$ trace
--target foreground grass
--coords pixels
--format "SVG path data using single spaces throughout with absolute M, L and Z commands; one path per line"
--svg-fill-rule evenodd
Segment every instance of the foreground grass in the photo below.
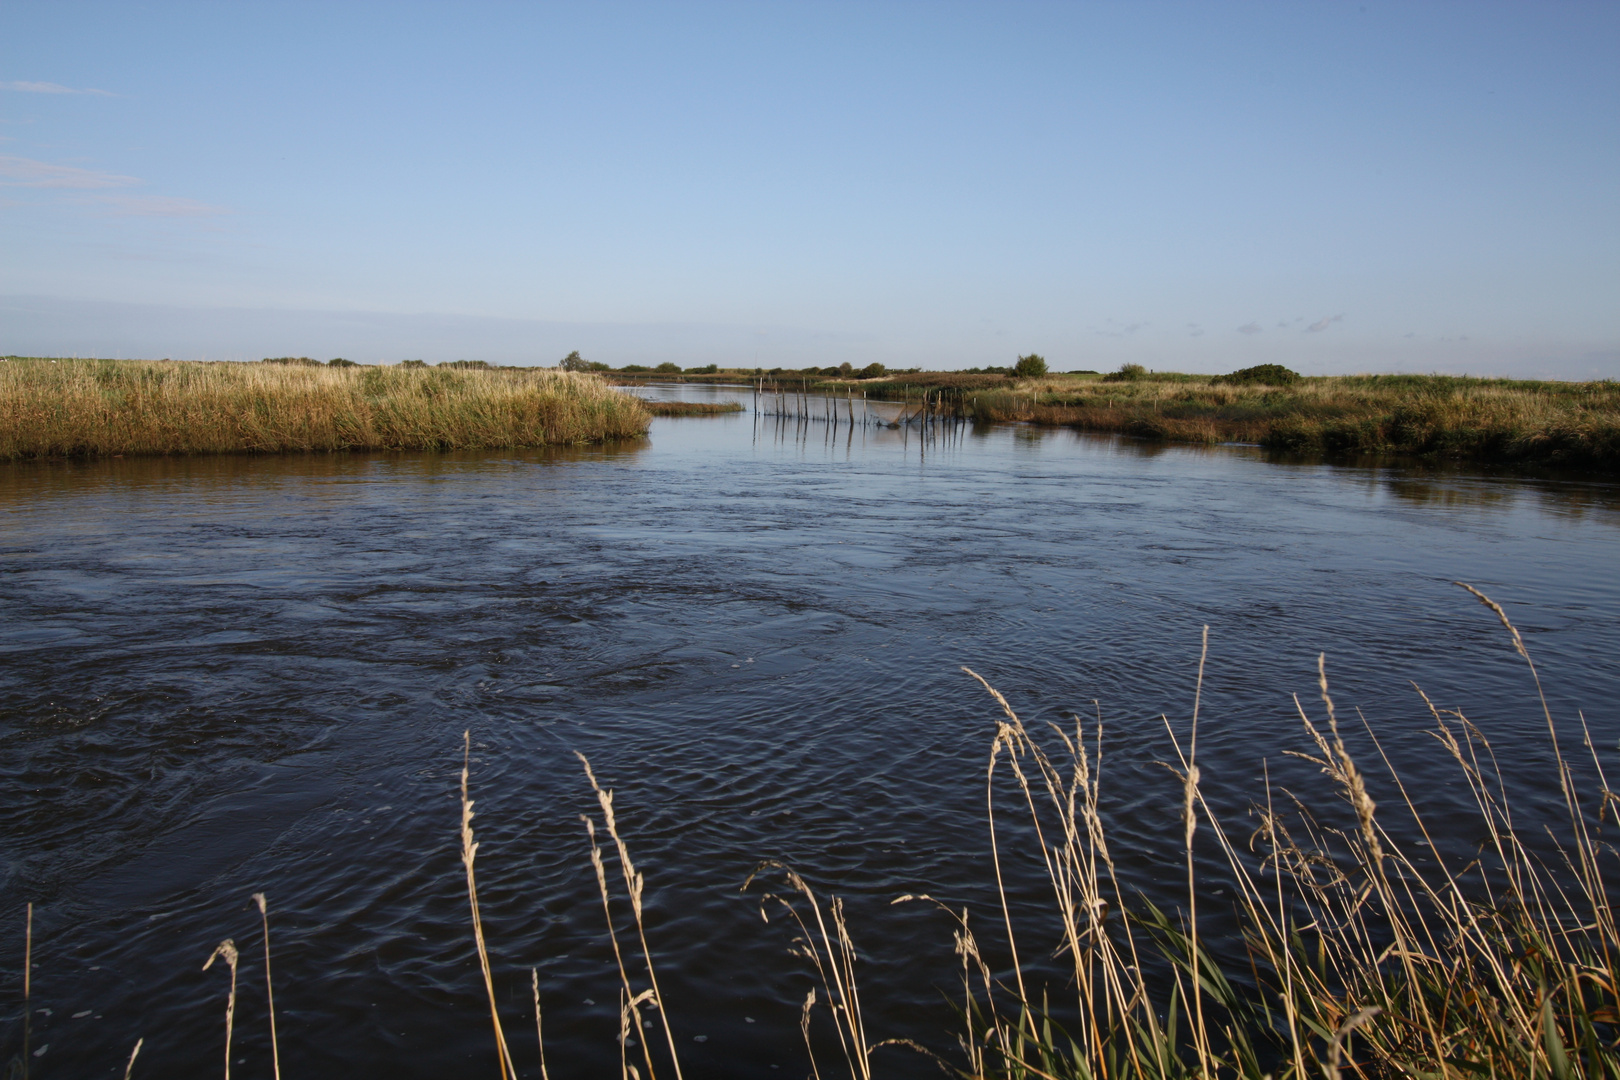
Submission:
M 328 367 L 296 365 L 8 358 L 0 362 L 0 459 L 108 455 L 531 447 L 634 437 L 645 434 L 651 417 L 641 401 L 604 384 L 598 376 L 538 369 L 498 370 L 386 367 Z
M 1341 453 L 1403 453 L 1492 461 L 1560 464 L 1608 470 L 1620 467 L 1620 383 L 1611 381 L 1580 383 L 1435 376 L 1383 375 L 1303 378 L 1289 387 L 1219 383 L 1202 376 L 1151 375 L 1132 381 L 1066 378 L 1035 380 L 1005 390 L 970 393 L 965 406 L 978 420 L 1027 422 L 1129 434 L 1156 439 L 1208 442 L 1241 441 L 1289 451 Z
M 947 1074 L 977 1080 L 1337 1080 L 1350 1076 L 1522 1080 L 1620 1077 L 1620 933 L 1606 885 L 1616 851 L 1601 831 L 1615 803 L 1583 720 L 1580 739 L 1600 790 L 1583 794 L 1544 696 L 1540 705 L 1556 766 L 1544 818 L 1510 808 L 1494 747 L 1463 714 L 1429 707 L 1438 753 L 1452 763 L 1476 810 L 1466 845 L 1432 830 L 1369 730 L 1399 826 L 1392 833 L 1369 792 L 1373 784 L 1347 748 L 1320 658 L 1316 716 L 1297 700 L 1306 760 L 1321 772 L 1322 790 L 1290 792 L 1267 780 L 1252 802 L 1254 820 L 1232 828 L 1208 804 L 1197 756 L 1198 696 L 1189 728 L 1170 731 L 1171 769 L 1180 784 L 1180 827 L 1159 857 L 1184 868 L 1185 904 L 1168 913 L 1131 894 L 1118 882 L 1102 807 L 1102 721 L 1036 734 L 1003 696 L 970 670 L 1000 709 L 989 757 L 986 807 L 1000 906 L 984 924 L 926 895 L 897 898 L 932 905 L 947 916 L 961 964 L 957 1049 L 949 1053 L 869 1032 L 862 1015 L 855 939 L 837 899 L 825 906 L 799 873 L 767 862 L 749 878 L 783 883 L 762 898 L 761 914 L 786 914 L 795 954 L 808 963 L 815 985 L 803 1004 L 801 1029 L 814 1074 L 872 1080 L 875 1050 L 899 1045 L 934 1059 Z M 616 824 L 613 798 L 584 763 L 610 844 L 606 854 L 590 817 L 591 858 L 619 963 L 621 1072 L 626 1077 L 681 1071 L 642 918 L 643 879 Z M 1037 848 L 1051 884 L 1051 907 L 1035 927 L 1017 924 L 1000 883 L 1010 824 L 996 821 L 998 778 L 1027 813 L 1021 836 Z M 1243 956 L 1217 956 L 1202 933 L 1212 907 L 1231 911 L 1242 933 Z M 463 770 L 463 846 L 478 954 L 487 958 L 472 877 L 471 806 Z M 1500 620 L 1540 696 L 1539 680 L 1522 639 L 1498 604 L 1463 585 Z M 484 969 L 502 1076 L 515 1076 L 486 959 Z M 617 862 L 634 918 L 628 926 L 612 917 L 609 861 Z M 663 1023 L 667 1057 L 644 1040 L 633 1061 L 629 1033 L 642 1033 L 647 1009 Z M 837 1045 L 839 1060 L 816 1062 L 816 1043 Z M 622 957 L 633 949 L 647 974 L 636 978 Z M 534 1018 L 540 1035 L 539 983 L 535 975 Z M 1418 838 L 1410 852 L 1394 832 Z
M 1433 721 L 1435 749 L 1474 808 L 1470 819 L 1433 826 L 1367 727 L 1373 770 L 1348 749 L 1321 658 L 1314 706 L 1299 703 L 1299 752 L 1321 780 L 1287 791 L 1265 773 L 1247 821 L 1222 821 L 1204 795 L 1221 777 L 1204 777 L 1198 757 L 1199 696 L 1187 726 L 1166 725 L 1180 820 L 1155 856 L 1185 881 L 1185 900 L 1169 913 L 1130 893 L 1119 881 L 1103 808 L 1103 721 L 1031 730 L 1004 696 L 972 671 L 996 710 L 984 795 L 999 905 L 976 916 L 921 894 L 896 899 L 938 909 L 961 961 L 956 1046 L 932 1048 L 869 1031 L 862 1013 L 856 936 L 837 897 L 825 904 L 793 868 L 763 863 L 745 883 L 780 882 L 761 898 L 761 912 L 785 917 L 793 949 L 814 979 L 800 1016 L 813 1076 L 869 1080 L 880 1073 L 874 1052 L 896 1046 L 930 1057 L 949 1075 L 975 1080 L 1330 1080 L 1408 1077 L 1441 1080 L 1620 1079 L 1620 933 L 1607 884 L 1617 852 L 1603 831 L 1620 797 L 1610 790 L 1584 719 L 1572 737 L 1553 720 L 1523 640 L 1499 605 L 1464 585 L 1495 617 L 1526 668 L 1555 766 L 1528 809 L 1508 805 L 1505 771 L 1486 735 L 1460 712 L 1439 710 L 1416 690 Z M 614 795 L 579 756 L 598 811 L 583 819 L 619 983 L 621 1077 L 681 1076 L 679 1048 L 660 986 L 642 898 L 646 884 L 617 821 Z M 501 942 L 486 940 L 479 910 L 469 736 L 463 735 L 460 845 L 472 934 L 492 1030 L 489 1076 L 546 1075 L 539 969 L 526 971 L 533 1002 L 514 1003 L 495 992 Z M 1050 905 L 1028 922 L 1018 920 L 1000 882 L 1014 848 L 1034 849 L 1050 883 Z M 213 953 L 228 965 L 224 1036 L 227 1071 L 238 1003 L 236 943 L 226 938 Z M 267 906 L 258 894 L 266 980 L 263 1015 L 277 1056 Z M 1207 932 L 1218 908 L 1223 941 L 1213 948 Z M 536 1043 L 506 1035 L 527 1029 L 531 1003 Z M 1518 745 L 1505 755 L 1510 770 L 1529 749 Z M 1242 946 L 1229 945 L 1234 918 Z

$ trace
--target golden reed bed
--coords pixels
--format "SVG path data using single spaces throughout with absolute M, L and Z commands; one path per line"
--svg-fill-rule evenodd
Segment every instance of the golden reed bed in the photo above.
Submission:
M 7 358 L 0 361 L 0 458 L 364 450 L 512 448 L 639 437 L 647 431 L 651 415 L 637 398 L 608 387 L 597 375 L 538 369 L 505 370 L 144 361 Z

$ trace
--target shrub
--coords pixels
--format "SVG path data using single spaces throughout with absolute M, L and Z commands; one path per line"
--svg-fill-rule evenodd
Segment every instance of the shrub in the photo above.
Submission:
M 664 373 L 679 374 L 682 370 L 680 366 L 672 362 L 663 362 L 656 366 L 653 370 L 658 373 Z
M 1269 363 L 1241 369 L 1226 375 L 1216 377 L 1210 381 L 1215 384 L 1260 384 L 1284 387 L 1294 385 L 1301 377 L 1298 373 L 1279 364 Z
M 629 364 L 620 369 L 623 373 L 645 373 L 653 370 L 645 365 Z
M 583 371 L 590 370 L 589 363 L 582 358 L 579 352 L 576 350 L 571 352 L 559 362 L 558 369 L 565 371 Z
M 489 370 L 491 366 L 485 361 L 478 360 L 459 360 L 447 362 L 440 362 L 436 367 L 458 369 Z
M 264 358 L 262 362 L 269 364 L 312 366 L 320 366 L 320 362 L 308 357 L 281 357 L 277 358 Z
M 855 377 L 861 379 L 882 378 L 888 374 L 886 367 L 880 363 L 873 362 L 855 374 Z
M 1018 358 L 1012 372 L 1015 376 L 1023 378 L 1036 378 L 1046 375 L 1048 369 L 1046 361 L 1038 354 L 1032 353 Z
M 1142 365 L 1135 363 L 1125 363 L 1115 372 L 1103 376 L 1103 381 L 1110 382 L 1130 382 L 1139 381 L 1146 378 L 1150 372 Z
M 403 360 L 398 366 L 402 368 L 413 369 L 427 368 L 427 364 L 423 360 L 417 359 Z
M 327 362 L 327 366 L 332 367 L 337 367 L 342 368 L 359 366 L 354 362 L 340 357 L 331 359 Z
M 686 373 L 693 374 L 714 374 L 718 372 L 718 366 L 714 362 L 709 364 L 686 369 Z

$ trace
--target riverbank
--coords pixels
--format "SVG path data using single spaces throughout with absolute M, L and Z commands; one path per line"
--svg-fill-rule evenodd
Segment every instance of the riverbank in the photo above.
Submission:
M 1480 461 L 1558 464 L 1611 471 L 1620 466 L 1620 383 L 1609 381 L 1583 383 L 1406 375 L 1380 375 L 1300 378 L 1287 386 L 1222 381 L 1217 377 L 1148 373 L 1132 379 L 1062 377 L 1027 381 L 1004 389 L 970 393 L 964 406 L 979 421 L 1017 421 L 1177 441 L 1253 443 L 1275 449 L 1310 453 L 1407 454 Z
M 651 418 L 643 401 L 606 385 L 597 375 L 538 369 L 381 367 L 24 358 L 9 357 L 0 362 L 0 459 L 158 454 L 263 453 L 352 450 L 473 449 L 595 442 L 644 436 Z
M 646 400 L 642 402 L 653 416 L 676 417 L 709 416 L 742 412 L 744 408 L 739 401 L 709 402 Z
M 636 384 L 756 382 L 766 390 L 895 401 L 930 400 L 930 409 L 987 423 L 1015 422 L 1130 435 L 1153 440 L 1204 443 L 1239 442 L 1305 454 L 1364 455 L 1395 454 L 1468 461 L 1566 466 L 1608 472 L 1620 468 L 1620 383 L 1494 379 L 1433 375 L 1375 375 L 1304 377 L 1277 368 L 1278 384 L 1251 377 L 1195 375 L 1134 369 L 1112 374 L 1070 373 L 1026 379 L 981 372 L 905 372 L 858 380 L 814 371 L 753 374 L 745 371 L 634 375 Z

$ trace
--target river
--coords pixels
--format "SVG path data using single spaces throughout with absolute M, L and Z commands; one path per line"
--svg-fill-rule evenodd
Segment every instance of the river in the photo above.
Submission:
M 529 971 L 538 970 L 551 1077 L 617 1075 L 617 977 L 580 814 L 596 811 L 576 751 L 615 792 L 620 826 L 646 881 L 648 935 L 687 1077 L 804 1076 L 798 1014 L 810 981 L 781 919 L 760 920 L 758 890 L 738 891 L 757 862 L 777 858 L 847 902 L 869 1032 L 953 1052 L 951 924 L 922 905 L 890 906 L 896 894 L 924 891 L 972 908 L 993 960 L 1001 963 L 983 789 L 997 706 L 960 668 L 975 668 L 1031 722 L 1102 715 L 1108 816 L 1123 877 L 1152 896 L 1175 902 L 1180 794 L 1163 717 L 1185 734 L 1196 686 L 1202 627 L 1210 627 L 1198 749 L 1207 788 L 1241 830 L 1262 769 L 1320 786 L 1285 750 L 1308 750 L 1291 694 L 1315 711 L 1318 653 L 1345 716 L 1360 708 L 1417 792 L 1447 821 L 1460 797 L 1413 682 L 1443 707 L 1461 708 L 1511 755 L 1512 780 L 1536 801 L 1552 779 L 1535 689 L 1498 621 L 1451 582 L 1468 580 L 1501 602 L 1523 631 L 1561 723 L 1584 713 L 1605 754 L 1620 740 L 1620 486 L 1593 479 L 1491 475 L 1477 469 L 1282 461 L 1251 447 L 1184 447 L 1013 426 L 919 431 L 776 421 L 749 414 L 661 421 L 637 444 L 551 451 L 139 459 L 0 464 L 0 944 L 8 1057 L 21 1046 L 24 903 L 35 907 L 31 1068 L 36 1077 L 118 1074 L 137 1038 L 145 1040 L 134 1075 L 202 1075 L 220 1066 L 227 973 L 202 963 L 225 936 L 243 949 L 235 1075 L 270 1076 L 257 891 L 268 893 L 283 1074 L 408 1077 L 497 1075 L 458 846 L 463 731 L 471 732 L 479 891 L 499 999 L 521 1075 L 537 1075 Z M 1014 906 L 1042 944 L 1041 868 L 1030 838 L 1010 823 L 1001 837 Z M 938 1075 L 925 1059 L 891 1047 L 877 1056 L 883 1076 Z

